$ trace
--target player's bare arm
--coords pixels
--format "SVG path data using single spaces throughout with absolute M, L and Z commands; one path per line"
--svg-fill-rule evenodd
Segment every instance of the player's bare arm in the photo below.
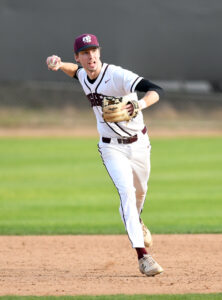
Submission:
M 78 69 L 78 65 L 73 63 L 66 62 L 62 62 L 61 65 L 60 70 L 64 72 L 67 75 L 71 77 L 74 77 L 76 73 L 76 72 Z
M 148 91 L 143 97 L 140 101 L 139 99 L 139 104 L 140 110 L 141 110 L 150 106 L 154 104 L 159 101 L 159 94 L 155 91 Z
M 62 62 L 61 58 L 55 55 L 54 55 L 47 57 L 46 63 L 48 67 L 49 70 L 56 71 L 60 70 L 64 72 L 67 75 L 71 77 L 72 77 L 75 75 L 78 68 L 78 65 L 73 63 L 67 62 Z
M 147 108 L 152 105 L 159 101 L 159 97 L 160 98 L 158 93 L 154 91 L 148 91 L 141 100 L 137 101 L 139 102 L 139 109 L 141 110 Z M 132 104 L 130 104 L 125 106 L 125 108 L 128 110 L 129 114 L 132 114 L 134 109 Z
M 145 93 L 142 99 L 139 100 L 139 109 L 142 110 L 154 104 L 159 101 L 160 97 L 162 97 L 163 93 L 163 89 L 157 85 L 153 83 L 148 80 L 144 79 L 142 79 L 137 85 L 135 89 L 136 91 Z M 131 105 L 129 105 L 125 108 L 128 110 L 129 114 L 132 114 L 133 112 L 133 106 Z

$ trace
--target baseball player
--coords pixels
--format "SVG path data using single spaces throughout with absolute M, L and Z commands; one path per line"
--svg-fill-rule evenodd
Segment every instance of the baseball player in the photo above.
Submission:
M 147 127 L 144 124 L 142 110 L 152 105 L 158 101 L 163 90 L 158 86 L 130 71 L 111 64 L 103 63 L 100 58 L 100 48 L 98 40 L 96 36 L 91 34 L 82 34 L 75 39 L 74 44 L 74 57 L 77 64 L 62 61 L 61 58 L 55 55 L 49 56 L 46 61 L 49 69 L 53 71 L 61 70 L 66 74 L 79 81 L 94 111 L 97 121 L 97 127 L 100 137 L 98 148 L 104 165 L 107 171 L 118 191 L 120 199 L 120 213 L 132 247 L 136 249 L 139 263 L 139 270 L 144 274 L 148 276 L 154 276 L 163 272 L 162 268 L 145 249 L 152 245 L 152 238 L 150 232 L 143 222 L 140 216 L 142 212 L 147 191 L 147 186 L 150 173 L 150 155 L 151 147 L 147 131 Z M 143 98 L 138 100 L 136 91 L 145 93 Z

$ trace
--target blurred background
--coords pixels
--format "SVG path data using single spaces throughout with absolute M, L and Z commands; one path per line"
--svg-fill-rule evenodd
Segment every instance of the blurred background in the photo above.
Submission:
M 0 135 L 24 135 L 36 132 L 36 134 L 96 135 L 96 122 L 87 99 L 83 93 L 78 82 L 69 78 L 60 71 L 54 72 L 48 71 L 45 61 L 48 56 L 54 54 L 61 56 L 63 61 L 73 61 L 73 42 L 76 36 L 85 33 L 92 33 L 98 36 L 102 50 L 102 61 L 113 64 L 120 65 L 162 86 L 165 90 L 165 96 L 160 102 L 144 112 L 146 124 L 150 126 L 150 135 L 193 134 L 201 135 L 222 134 L 222 69 L 221 65 L 222 41 L 221 37 L 222 19 L 222 2 L 218 0 L 189 0 L 185 1 L 179 0 L 115 0 L 111 1 L 97 0 L 92 1 L 60 0 L 0 0 L 0 38 L 1 42 L 0 55 L 1 66 L 0 71 Z

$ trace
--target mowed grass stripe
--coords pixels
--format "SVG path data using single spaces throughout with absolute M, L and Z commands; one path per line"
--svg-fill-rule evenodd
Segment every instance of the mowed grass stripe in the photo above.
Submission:
M 0 297 L 1 300 L 53 300 L 114 300 L 112 299 L 119 300 L 172 300 L 221 300 L 222 298 L 222 294 L 220 293 L 218 294 L 197 294 L 175 295 L 116 295 L 88 296 L 45 296 L 41 297 L 33 296 L 4 296 Z
M 222 142 L 221 138 L 184 138 L 184 139 L 156 140 L 154 142 L 152 154 L 152 171 L 150 181 L 150 188 L 148 196 L 149 201 L 146 202 L 146 206 L 147 218 L 150 222 L 150 228 L 157 232 L 180 233 L 185 232 L 189 233 L 214 232 L 221 232 L 220 220 L 222 215 L 221 213 L 222 177 L 222 158 L 221 154 Z
M 125 231 L 118 212 L 119 202 L 119 197 L 103 165 L 97 149 L 97 139 L 66 138 L 0 138 L 0 234 L 107 234 L 124 233 Z M 218 137 L 210 138 L 190 138 L 152 139 L 151 163 L 152 163 L 148 194 L 142 217 L 154 233 L 222 233 L 221 217 L 222 205 L 221 201 L 222 189 L 222 158 L 221 154 L 222 140 Z

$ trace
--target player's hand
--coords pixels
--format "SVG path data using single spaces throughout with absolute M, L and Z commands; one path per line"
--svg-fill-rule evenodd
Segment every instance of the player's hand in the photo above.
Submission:
M 46 63 L 47 65 L 49 70 L 56 71 L 60 69 L 62 64 L 61 59 L 61 58 L 55 55 L 53 55 L 48 57 L 47 56 Z
M 127 105 L 122 108 L 122 109 L 126 109 L 128 111 L 129 115 L 132 115 L 134 110 L 134 108 L 132 104 L 127 104 Z

